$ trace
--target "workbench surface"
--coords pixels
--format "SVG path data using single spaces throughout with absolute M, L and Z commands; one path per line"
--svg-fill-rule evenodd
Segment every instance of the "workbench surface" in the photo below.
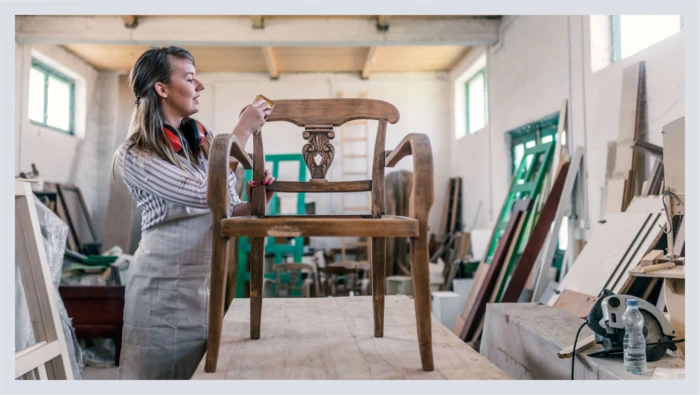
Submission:
M 373 337 L 373 316 L 371 296 L 327 298 L 266 298 L 263 302 L 261 339 L 252 341 L 249 336 L 250 299 L 235 299 L 224 319 L 222 338 L 217 371 L 213 373 L 204 373 L 204 357 L 193 377 L 194 380 L 219 379 L 233 380 L 250 379 L 259 380 L 278 379 L 282 380 L 337 379 L 381 380 L 394 379 L 445 379 L 468 380 L 484 379 L 495 380 L 510 377 L 466 344 L 432 316 L 432 333 L 435 371 L 422 372 L 419 353 L 413 300 L 405 296 L 386 296 L 384 338 Z
M 558 359 L 557 352 L 568 346 L 572 346 L 577 330 L 584 320 L 551 306 L 527 303 L 504 303 L 502 304 L 489 304 L 486 313 L 484 332 L 481 344 L 481 353 L 515 379 L 535 380 L 569 380 L 571 376 L 571 359 Z M 647 373 L 643 375 L 636 375 L 626 372 L 622 356 L 598 358 L 586 356 L 593 352 L 602 350 L 602 346 L 597 344 L 576 354 L 575 379 L 600 380 L 644 380 L 651 379 L 656 368 L 684 371 L 684 361 L 677 356 L 665 355 L 658 361 L 648 363 Z M 586 325 L 580 333 L 579 340 L 585 338 L 593 333 Z

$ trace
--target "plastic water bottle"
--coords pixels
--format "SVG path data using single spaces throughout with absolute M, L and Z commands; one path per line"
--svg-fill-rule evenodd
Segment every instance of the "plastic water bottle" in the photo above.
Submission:
M 626 302 L 627 309 L 623 315 L 623 322 L 625 326 L 624 345 L 624 364 L 627 371 L 634 374 L 644 374 L 647 370 L 646 347 L 646 340 L 643 332 L 644 322 L 644 318 L 638 308 L 637 300 L 629 299 Z

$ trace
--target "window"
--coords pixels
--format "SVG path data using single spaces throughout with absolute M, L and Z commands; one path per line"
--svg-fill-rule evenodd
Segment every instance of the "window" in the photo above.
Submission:
M 679 32 L 682 26 L 681 16 L 677 15 L 613 15 L 612 20 L 613 41 L 614 55 L 614 62 L 628 57 Z
M 466 121 L 467 133 L 473 133 L 483 128 L 487 122 L 487 108 L 486 99 L 487 95 L 486 88 L 486 74 L 484 68 L 479 71 L 466 82 L 465 90 L 466 94 Z
M 28 114 L 32 123 L 74 135 L 75 81 L 61 73 L 33 58 L 29 76 L 29 95 Z
M 484 52 L 471 62 L 468 67 L 459 77 L 454 80 L 453 91 L 454 89 L 454 126 L 455 138 L 459 139 L 469 134 L 474 133 L 488 125 L 488 108 L 486 60 L 486 54 Z

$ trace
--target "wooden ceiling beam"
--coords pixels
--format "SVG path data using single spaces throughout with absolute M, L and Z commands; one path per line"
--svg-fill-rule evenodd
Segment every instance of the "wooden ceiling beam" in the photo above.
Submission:
M 252 17 L 252 25 L 253 29 L 264 29 L 264 19 L 262 15 L 255 15 L 253 16 Z
M 279 79 L 279 71 L 276 57 L 271 46 L 266 46 L 262 47 L 263 53 L 269 76 L 272 79 Z
M 301 17 L 276 19 L 261 29 L 251 29 L 251 17 L 165 16 L 144 16 L 138 18 L 138 29 L 126 29 L 124 17 L 104 15 L 94 16 L 42 16 L 15 16 L 15 39 L 20 44 L 52 44 L 57 45 L 77 43 L 94 44 L 116 44 L 202 46 L 269 46 L 316 47 L 320 46 L 353 47 L 366 47 L 390 45 L 439 45 L 488 46 L 497 42 L 500 20 L 475 17 L 427 17 L 395 18 L 391 20 L 391 30 L 381 31 L 366 19 L 358 18 L 321 18 Z M 174 29 L 173 26 L 187 26 L 187 29 Z
M 122 16 L 123 21 L 126 28 L 133 29 L 137 27 L 138 25 L 138 20 L 137 16 L 133 15 L 125 15 L 127 16 Z
M 364 64 L 361 74 L 361 78 L 364 79 L 368 79 L 370 74 L 371 68 L 371 67 L 375 62 L 375 58 L 377 47 L 375 46 L 369 48 Z

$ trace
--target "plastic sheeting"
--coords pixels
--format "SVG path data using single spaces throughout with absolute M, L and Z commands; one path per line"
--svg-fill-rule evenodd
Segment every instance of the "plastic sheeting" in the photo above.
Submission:
M 76 338 L 75 333 L 58 291 L 63 265 L 63 259 L 68 231 L 68 226 L 55 214 L 34 196 L 35 204 L 46 254 L 55 297 L 72 368 L 74 379 L 82 379 L 83 360 L 81 351 Z M 36 343 L 34 336 L 19 268 L 19 263 L 16 259 L 16 275 L 15 320 L 16 324 L 15 339 L 15 348 L 16 352 L 24 349 Z

